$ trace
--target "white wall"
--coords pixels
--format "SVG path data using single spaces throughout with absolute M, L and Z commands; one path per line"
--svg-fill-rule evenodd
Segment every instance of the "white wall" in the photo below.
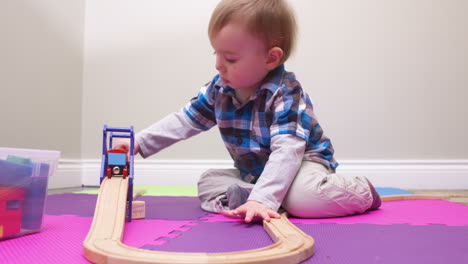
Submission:
M 303 82 L 316 103 L 317 110 L 327 132 L 334 141 L 339 159 L 468 159 L 467 117 L 468 107 L 465 102 L 468 95 L 468 2 L 455 0 L 412 0 L 382 1 L 362 0 L 358 1 L 295 1 L 302 28 L 300 46 L 295 60 L 290 66 L 303 78 Z
M 468 2 L 463 0 L 331 1 L 296 0 L 291 2 L 297 14 L 300 28 L 298 48 L 294 56 L 286 65 L 288 69 L 295 72 L 314 102 L 318 116 L 326 134 L 332 138 L 338 159 L 358 160 L 365 159 L 389 160 L 398 159 L 468 159 L 467 117 L 468 107 L 464 102 L 468 95 Z M 133 125 L 140 130 L 172 111 L 178 111 L 214 73 L 214 60 L 206 32 L 209 16 L 217 1 L 191 1 L 187 0 L 165 1 L 88 1 L 86 13 L 86 36 L 82 140 L 83 157 L 96 157 L 100 147 L 100 129 L 104 123 L 112 125 Z M 159 159 L 229 159 L 216 131 L 210 133 L 177 145 L 155 156 Z
M 44 0 L 38 1 L 27 0 L 23 1 L 0 1 L 0 137 L 0 146 L 4 147 L 27 148 L 58 150 L 62 151 L 62 157 L 73 158 L 80 158 L 81 154 L 80 136 L 81 132 L 81 110 L 84 22 L 84 1 L 70 1 Z

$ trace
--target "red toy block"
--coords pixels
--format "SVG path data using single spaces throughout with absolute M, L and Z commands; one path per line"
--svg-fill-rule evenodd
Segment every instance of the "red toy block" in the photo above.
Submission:
M 20 233 L 21 229 L 21 222 L 23 210 L 23 206 L 25 198 L 25 190 L 21 188 L 7 187 L 0 187 L 0 228 L 1 226 L 0 239 L 5 238 Z

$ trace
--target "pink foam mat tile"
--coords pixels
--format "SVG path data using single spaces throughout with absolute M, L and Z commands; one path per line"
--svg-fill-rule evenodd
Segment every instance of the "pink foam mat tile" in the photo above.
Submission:
M 398 224 L 421 225 L 432 225 L 434 224 L 452 226 L 464 226 L 468 225 L 468 206 L 463 204 L 442 200 L 403 200 L 401 201 L 396 201 L 384 202 L 379 210 L 371 211 L 363 214 L 336 218 L 312 219 L 290 218 L 291 223 L 310 224 L 333 223 L 340 224 L 366 224 L 387 225 Z
M 57 216 L 44 215 L 42 228 L 41 232 L 7 240 L 0 241 L 0 262 L 3 264 L 17 264 L 36 263 L 40 264 L 61 263 L 73 264 L 78 263 L 90 263 L 82 256 L 83 248 L 82 243 L 86 236 L 93 218 L 67 215 Z
M 312 219 L 298 218 L 290 217 L 291 223 L 310 224 L 330 223 L 343 224 L 370 224 L 385 225 L 398 224 L 421 225 L 426 225 L 437 224 L 451 226 L 463 226 L 468 225 L 468 206 L 463 204 L 442 200 L 404 200 L 400 201 L 391 201 L 383 203 L 379 210 L 370 211 L 363 214 L 334 218 Z M 242 222 L 243 220 L 226 217 L 220 214 L 209 214 L 208 216 L 200 218 L 205 222 Z
M 42 228 L 41 232 L 6 240 L 0 241 L 0 263 L 5 264 L 27 264 L 34 263 L 39 264 L 62 263 L 72 264 L 79 263 L 89 263 L 83 256 L 83 242 L 88 232 L 92 222 L 92 217 L 83 217 L 72 215 L 44 215 Z M 176 235 L 175 231 L 186 230 L 185 226 L 192 224 L 192 221 L 149 220 L 141 219 L 125 223 L 125 230 L 122 243 L 132 247 L 141 247 L 148 244 L 160 245 L 167 242 L 162 238 L 169 238 L 174 239 L 182 234 Z

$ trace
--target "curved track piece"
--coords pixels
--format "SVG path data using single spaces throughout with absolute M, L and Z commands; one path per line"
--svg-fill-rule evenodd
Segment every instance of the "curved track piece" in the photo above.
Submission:
M 128 179 L 115 177 L 104 179 L 101 185 L 92 224 L 88 234 L 84 241 L 84 256 L 90 261 L 97 263 L 159 263 L 163 264 L 176 263 L 180 264 L 219 263 L 262 263 L 267 264 L 299 263 L 314 255 L 314 240 L 287 220 L 286 214 L 282 214 L 281 219 L 272 219 L 270 223 L 264 221 L 264 228 L 275 243 L 269 246 L 253 250 L 223 253 L 188 253 L 153 251 L 134 248 L 125 245 L 121 243 L 124 227 Z

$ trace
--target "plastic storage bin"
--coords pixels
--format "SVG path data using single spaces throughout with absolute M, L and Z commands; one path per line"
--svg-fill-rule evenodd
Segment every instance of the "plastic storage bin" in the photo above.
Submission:
M 54 174 L 60 157 L 60 151 L 5 148 L 0 148 L 0 240 L 40 231 L 44 212 L 47 190 L 48 178 Z

